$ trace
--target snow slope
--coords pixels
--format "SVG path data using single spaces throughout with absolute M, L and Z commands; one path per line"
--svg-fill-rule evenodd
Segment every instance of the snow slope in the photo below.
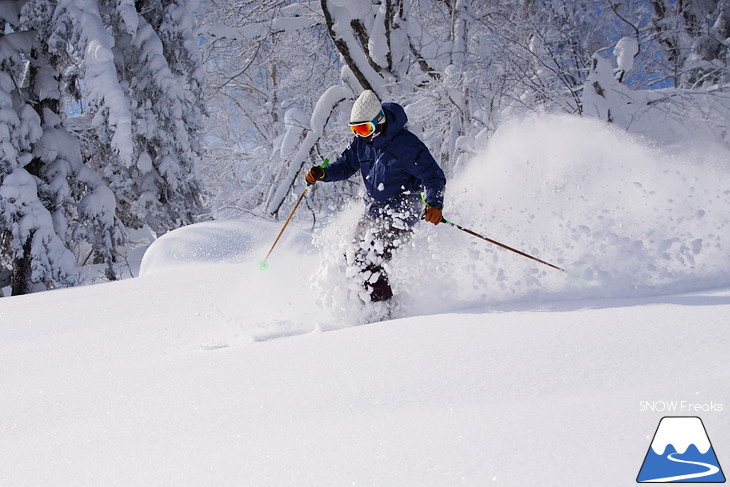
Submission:
M 145 254 L 139 279 L 0 299 L 0 486 L 167 485 L 336 486 L 347 485 L 612 486 L 633 484 L 662 415 L 701 415 L 721 465 L 730 465 L 730 353 L 730 289 L 727 254 L 728 170 L 719 165 L 720 149 L 699 153 L 685 145 L 673 156 L 591 122 L 560 118 L 525 120 L 499 131 L 465 178 L 450 183 L 449 219 L 569 268 L 568 276 L 484 243 L 478 244 L 450 227 L 423 227 L 393 265 L 394 283 L 403 303 L 392 321 L 353 327 L 345 318 L 336 256 L 357 213 L 347 208 L 313 239 L 302 228 L 290 228 L 263 272 L 257 267 L 280 226 L 258 222 L 212 222 L 181 229 L 158 239 Z M 683 411 L 646 410 L 646 402 L 685 401 Z

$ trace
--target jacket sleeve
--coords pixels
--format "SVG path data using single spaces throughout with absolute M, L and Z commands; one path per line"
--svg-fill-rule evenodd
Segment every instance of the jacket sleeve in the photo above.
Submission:
M 359 167 L 359 163 L 357 141 L 354 140 L 341 155 L 332 163 L 325 168 L 325 176 L 324 181 L 327 182 L 339 181 L 347 179 L 358 171 Z
M 437 207 L 443 210 L 443 203 L 446 181 L 445 174 L 433 157 L 425 145 L 420 143 L 412 163 L 407 171 L 420 180 L 425 188 L 425 200 L 428 205 Z

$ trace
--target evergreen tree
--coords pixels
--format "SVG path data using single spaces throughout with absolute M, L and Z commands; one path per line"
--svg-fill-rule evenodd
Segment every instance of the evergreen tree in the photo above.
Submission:
M 193 166 L 201 154 L 199 135 L 201 115 L 199 64 L 192 32 L 191 15 L 185 2 L 168 1 L 144 2 L 138 12 L 133 2 L 98 2 L 94 0 L 66 0 L 59 3 L 55 16 L 54 51 L 59 55 L 67 55 L 70 63 L 79 66 L 79 76 L 84 82 L 83 94 L 93 115 L 92 123 L 93 135 L 87 139 L 97 144 L 91 164 L 101 172 L 118 199 L 120 217 L 126 226 L 137 228 L 147 224 L 159 234 L 192 222 L 201 211 L 200 188 Z
M 201 212 L 200 189 L 194 166 L 203 153 L 199 139 L 203 112 L 201 71 L 189 4 L 183 0 L 151 2 L 79 0 L 30 0 L 18 2 L 0 2 L 0 18 L 5 30 L 0 36 L 0 259 L 0 276 L 11 275 L 12 294 L 76 284 L 76 265 L 94 255 L 94 262 L 106 262 L 108 279 L 115 279 L 113 264 L 124 239 L 125 228 L 146 225 L 161 233 L 194 221 Z M 84 107 L 86 124 L 67 116 L 73 104 Z
M 7 27 L 16 31 L 0 35 L 0 123 L 0 266 L 10 271 L 13 294 L 24 294 L 39 288 L 72 285 L 76 282 L 74 257 L 64 242 L 66 226 L 59 209 L 62 190 L 53 184 L 57 181 L 44 179 L 49 173 L 34 152 L 34 146 L 39 147 L 43 140 L 42 118 L 36 110 L 40 108 L 34 95 L 46 88 L 49 97 L 54 97 L 53 84 L 44 84 L 41 76 L 32 74 L 38 69 L 31 69 L 23 55 L 38 49 L 35 36 L 17 31 L 19 17 L 9 15 L 7 9 L 3 13 Z M 64 181 L 58 181 L 63 186 Z

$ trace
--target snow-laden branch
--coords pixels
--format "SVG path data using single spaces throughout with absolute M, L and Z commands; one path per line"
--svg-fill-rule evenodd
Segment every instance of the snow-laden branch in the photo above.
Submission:
M 385 81 L 374 67 L 375 63 L 355 37 L 357 18 L 366 15 L 370 7 L 363 2 L 344 4 L 326 0 L 322 0 L 322 8 L 330 35 L 341 54 L 363 89 L 369 89 L 379 93 Z
M 62 0 L 57 9 L 57 22 L 62 23 L 69 22 L 72 29 L 71 37 L 78 42 L 82 52 L 84 68 L 84 77 L 89 103 L 99 108 L 94 120 L 94 127 L 108 129 L 112 132 L 110 143 L 122 162 L 129 167 L 133 164 L 133 149 L 131 113 L 128 101 L 118 79 L 112 50 L 115 45 L 115 41 L 103 22 L 97 1 L 92 0 Z
M 294 32 L 306 30 L 316 25 L 317 21 L 306 17 L 282 17 L 273 19 L 269 22 L 262 22 L 253 24 L 249 24 L 241 27 L 232 27 L 219 24 L 207 26 L 203 31 L 203 35 L 213 38 L 241 41 L 252 41 L 264 39 L 273 32 Z
M 352 96 L 352 92 L 343 86 L 337 85 L 329 88 L 319 98 L 311 116 L 309 129 L 304 139 L 288 165 L 288 172 L 284 176 L 272 198 L 268 208 L 268 214 L 276 214 L 280 209 L 294 183 L 296 177 L 300 172 L 315 145 L 322 135 L 327 121 L 338 104 Z

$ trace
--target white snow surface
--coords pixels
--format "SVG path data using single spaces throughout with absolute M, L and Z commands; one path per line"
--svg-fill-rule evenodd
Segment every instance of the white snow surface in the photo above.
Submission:
M 292 223 L 261 271 L 258 266 L 282 225 L 250 221 L 202 223 L 171 232 L 152 244 L 143 258 L 140 277 L 118 282 L 0 299 L 0 485 L 340 486 L 344 485 L 431 486 L 612 486 L 633 484 L 663 412 L 640 407 L 642 401 L 685 401 L 694 405 L 722 404 L 721 410 L 687 411 L 685 415 L 702 417 L 721 464 L 729 464 L 730 360 L 730 266 L 728 260 L 728 153 L 717 147 L 692 148 L 689 144 L 659 148 L 592 121 L 540 116 L 500 128 L 463 176 L 450 180 L 444 214 L 448 219 L 568 269 L 561 273 L 443 225 L 419 224 L 415 237 L 392 262 L 391 274 L 399 303 L 393 320 L 353 327 L 342 300 L 347 283 L 339 264 L 360 207 L 346 208 L 312 237 L 304 223 Z

